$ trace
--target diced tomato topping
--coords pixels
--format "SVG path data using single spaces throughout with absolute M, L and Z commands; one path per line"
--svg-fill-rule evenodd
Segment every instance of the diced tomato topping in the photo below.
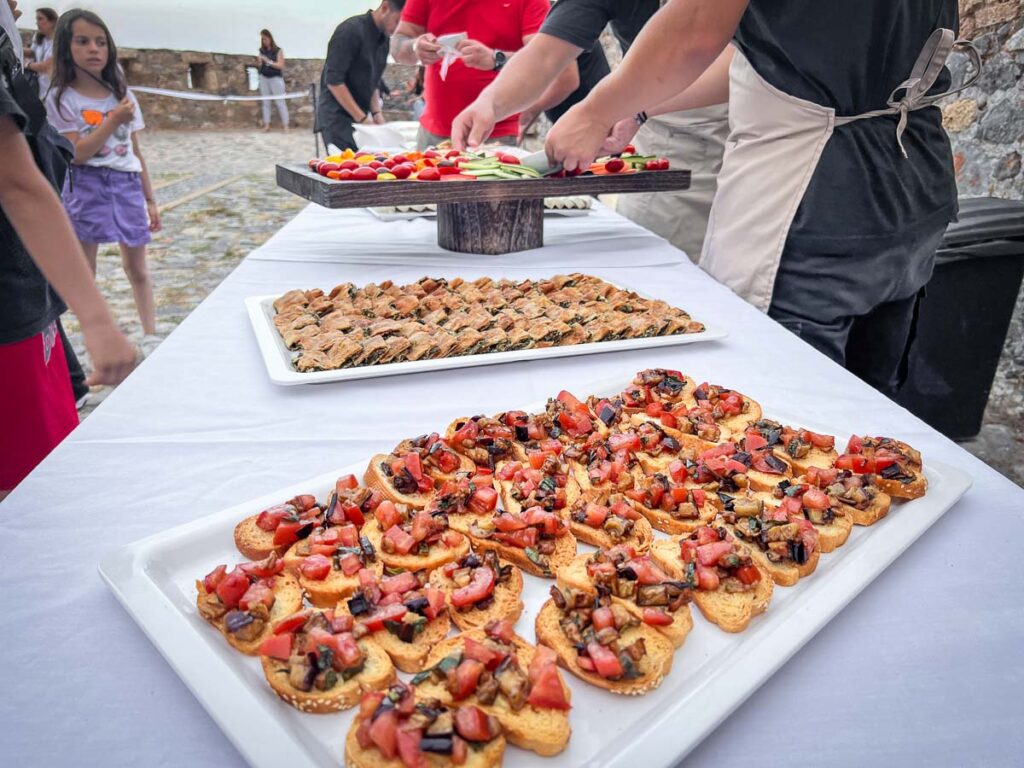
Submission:
M 768 442 L 764 437 L 755 430 L 751 430 L 746 433 L 744 441 L 745 450 L 752 453 L 768 446 Z
M 716 541 L 699 546 L 697 552 L 699 565 L 706 566 L 715 566 L 721 557 L 732 551 L 732 543 L 725 541 Z
M 474 420 L 467 420 L 462 427 L 455 431 L 452 436 L 452 442 L 457 445 L 461 444 L 467 440 L 475 440 L 479 434 L 479 426 Z
M 331 559 L 321 554 L 314 554 L 305 558 L 300 565 L 299 569 L 302 575 L 307 578 L 318 581 L 326 579 L 332 569 L 332 563 Z
M 463 542 L 463 536 L 460 532 L 452 530 L 445 530 L 441 537 L 441 540 L 444 545 L 449 548 L 455 548 L 460 546 Z
M 338 539 L 342 546 L 349 547 L 357 547 L 360 545 L 359 538 L 359 533 L 357 529 L 354 525 L 346 525 L 338 528 Z
M 375 632 L 383 630 L 385 621 L 400 621 L 408 611 L 402 603 L 398 602 L 381 607 L 372 615 L 363 621 L 367 629 L 371 632 Z
M 782 519 L 785 519 L 790 516 L 801 514 L 803 506 L 799 498 L 786 496 L 782 499 L 779 506 L 779 509 L 783 516 Z
M 540 529 L 530 527 L 510 532 L 498 532 L 494 534 L 494 538 L 499 542 L 522 549 L 529 547 L 535 547 L 539 539 L 540 533 Z
M 362 652 L 359 648 L 354 636 L 351 632 L 345 632 L 336 635 L 335 649 L 344 666 L 347 667 L 352 667 L 358 664 L 362 659 Z
M 217 586 L 215 591 L 221 601 L 227 608 L 232 609 L 237 607 L 242 596 L 246 593 L 250 585 L 249 579 L 241 569 L 237 568 L 229 573 Z
M 303 626 L 312 613 L 312 609 L 304 609 L 288 616 L 278 622 L 274 627 L 274 633 L 279 634 L 291 632 Z
M 483 711 L 474 706 L 464 706 L 455 711 L 455 730 L 464 739 L 475 742 L 484 742 L 490 740 L 491 735 L 488 717 Z
M 271 658 L 287 661 L 291 655 L 293 635 L 287 632 L 285 633 L 272 635 L 265 640 L 261 646 L 259 651 L 260 655 L 267 656 Z
M 468 746 L 466 741 L 455 735 L 452 740 L 452 749 L 451 760 L 454 765 L 464 765 L 468 758 Z
M 653 417 L 659 417 L 665 410 L 665 406 L 660 402 L 656 401 L 647 404 L 645 408 L 646 414 Z
M 641 517 L 640 513 L 636 511 L 633 507 L 624 501 L 619 500 L 610 507 L 611 514 L 630 520 L 636 520 Z
M 639 436 L 634 432 L 625 432 L 611 435 L 608 440 L 608 445 L 612 452 L 617 452 L 621 450 L 636 451 L 641 448 L 641 442 Z
M 558 416 L 559 424 L 570 436 L 577 437 L 590 433 L 593 429 L 593 425 L 588 415 L 581 413 L 576 413 L 568 411 L 563 411 Z
M 610 511 L 607 507 L 592 502 L 587 504 L 584 511 L 586 517 L 585 524 L 594 528 L 601 528 L 604 524 Z
M 491 620 L 485 626 L 485 633 L 490 637 L 503 643 L 508 644 L 512 642 L 515 633 L 514 630 L 513 622 L 505 619 L 499 620 Z
M 600 607 L 592 610 L 591 620 L 595 630 L 600 630 L 609 627 L 615 627 L 614 615 L 610 607 Z
M 596 668 L 593 662 L 589 657 L 583 656 L 577 656 L 577 662 L 578 666 L 585 671 L 590 672 L 596 672 Z
M 804 493 L 802 499 L 803 506 L 808 508 L 821 510 L 828 509 L 831 505 L 831 501 L 828 495 L 821 490 L 815 487 L 810 487 Z
M 616 655 L 606 647 L 595 641 L 587 643 L 586 647 L 587 653 L 594 665 L 596 673 L 607 679 L 620 677 L 623 673 L 623 669 L 621 663 Z
M 512 480 L 522 469 L 522 465 L 518 462 L 508 462 L 499 469 L 496 476 L 497 476 L 499 480 L 506 481 Z
M 534 658 L 530 665 L 528 675 L 532 687 L 526 701 L 534 707 L 560 710 L 564 711 L 570 709 L 570 704 L 566 695 L 556 664 L 556 655 L 545 646 L 539 645 Z
M 341 558 L 339 562 L 340 569 L 345 576 L 354 576 L 362 567 L 362 562 L 356 554 L 352 553 L 348 553 Z
M 340 614 L 333 614 L 333 612 L 325 612 L 325 614 L 332 614 L 329 620 L 331 633 L 351 632 L 354 625 L 354 619 L 351 615 L 342 613 Z
M 662 425 L 668 428 L 673 429 L 678 428 L 678 420 L 676 416 L 669 412 L 660 413 L 659 419 Z
M 496 575 L 490 567 L 480 567 L 473 570 L 470 582 L 464 587 L 454 590 L 451 595 L 452 604 L 458 608 L 474 604 L 487 597 L 493 593 L 496 582 Z
M 427 598 L 428 604 L 424 611 L 426 618 L 431 621 L 435 619 L 442 613 L 445 608 L 446 602 L 446 597 L 443 591 L 433 587 L 425 587 L 422 594 Z
M 359 717 L 369 719 L 377 709 L 383 700 L 385 693 L 378 691 L 368 691 L 362 695 L 359 704 Z
M 404 458 L 405 467 L 413 478 L 418 482 L 424 479 L 422 466 L 419 454 L 413 451 L 407 454 Z
M 561 454 L 563 447 L 562 443 L 556 439 L 547 439 L 539 441 L 539 446 L 542 451 L 553 453 L 557 456 Z
M 262 511 L 257 515 L 256 525 L 260 528 L 267 531 L 274 531 L 285 517 L 298 511 L 289 504 L 279 504 Z
M 813 466 L 808 468 L 806 474 L 806 478 L 809 483 L 820 488 L 824 488 L 835 482 L 839 471 L 835 468 L 825 469 Z
M 312 523 L 305 521 L 292 522 L 282 521 L 276 528 L 274 534 L 273 542 L 275 546 L 288 546 L 298 541 L 300 531 Z
M 679 460 L 673 460 L 669 465 L 668 470 L 670 477 L 674 482 L 681 483 L 688 479 L 689 473 L 683 461 Z
M 498 496 L 497 491 L 491 486 L 487 485 L 477 487 L 468 502 L 468 508 L 476 514 L 485 514 L 495 510 L 497 506 Z
M 465 637 L 463 656 L 468 659 L 473 659 L 481 663 L 489 670 L 494 670 L 504 659 L 505 655 L 496 651 L 469 637 Z
M 758 582 L 761 578 L 761 574 L 758 568 L 753 565 L 746 565 L 737 569 L 735 575 L 740 581 L 742 583 L 749 586 Z
M 312 509 L 316 504 L 315 496 L 308 494 L 300 494 L 295 497 L 289 502 L 298 509 L 302 511 L 307 511 Z
M 449 689 L 454 699 L 458 701 L 466 698 L 475 691 L 480 677 L 486 666 L 480 661 L 473 659 L 463 659 L 456 668 L 448 671 Z
M 641 557 L 628 561 L 628 566 L 633 570 L 636 575 L 638 582 L 643 585 L 647 585 L 660 584 L 666 581 L 670 581 L 669 576 L 648 557 Z
M 373 720 L 369 730 L 369 737 L 386 759 L 392 759 L 397 755 L 398 714 L 393 708 L 384 711 Z
M 387 530 L 403 522 L 402 514 L 398 511 L 394 503 L 389 500 L 384 500 L 379 504 L 373 514 L 382 530 Z
M 214 592 L 219 584 L 223 581 L 226 575 L 226 565 L 220 564 L 203 579 L 204 587 L 208 593 Z
M 380 586 L 381 590 L 383 594 L 401 593 L 420 588 L 420 582 L 415 572 L 407 571 L 393 576 L 386 576 L 380 580 Z
M 653 483 L 648 489 L 646 495 L 646 502 L 649 507 L 653 508 L 657 508 L 660 504 L 665 492 L 665 489 L 663 485 L 659 483 Z M 643 495 L 641 499 L 643 502 Z
M 727 442 L 718 445 L 710 449 L 704 451 L 699 454 L 699 459 L 706 460 L 721 456 L 729 456 L 734 455 L 737 451 L 737 447 L 735 443 Z
M 698 564 L 697 569 L 698 587 L 703 590 L 710 591 L 716 590 L 720 584 L 720 579 L 715 569 Z
M 408 554 L 417 544 L 417 540 L 412 536 L 397 525 L 388 529 L 382 540 L 390 542 L 394 552 L 403 555 Z
M 410 534 L 415 541 L 419 542 L 425 540 L 431 533 L 434 527 L 433 518 L 429 512 L 423 511 L 419 511 L 413 516 Z
M 700 489 L 694 489 L 692 492 L 694 503 L 699 511 L 706 503 L 707 498 L 705 490 Z
M 826 435 L 813 432 L 809 430 L 803 430 L 801 433 L 801 438 L 815 447 L 825 450 L 833 450 L 835 445 L 835 437 L 830 435 Z
M 352 474 L 348 474 L 338 478 L 336 481 L 335 488 L 338 493 L 344 490 L 349 490 L 357 488 L 359 485 L 358 479 Z
M 846 453 L 855 454 L 861 453 L 863 449 L 863 438 L 853 434 L 849 440 L 846 449 Z
M 397 734 L 397 749 L 404 768 L 425 768 L 428 763 L 420 748 L 420 743 L 422 736 L 422 729 L 414 729 L 410 730 L 398 729 Z
M 643 622 L 652 626 L 667 626 L 673 624 L 673 618 L 667 613 L 661 609 L 649 608 L 644 608 L 642 615 Z
M 523 522 L 530 526 L 538 526 L 544 534 L 556 536 L 564 534 L 565 526 L 563 519 L 555 512 L 544 510 L 542 507 L 536 506 L 528 509 L 522 514 L 521 518 Z
M 239 601 L 239 608 L 243 610 L 249 610 L 261 603 L 269 608 L 273 605 L 275 599 L 274 597 L 271 580 L 261 579 L 251 585 Z
M 527 523 L 521 517 L 517 517 L 505 512 L 494 518 L 494 523 L 497 530 L 503 532 L 508 532 L 520 530 L 527 528 Z
M 709 526 L 703 526 L 696 531 L 697 539 L 697 545 L 702 546 L 720 541 L 720 537 L 717 531 L 713 528 Z
M 562 389 L 557 396 L 557 400 L 563 404 L 567 410 L 589 416 L 589 408 L 568 391 Z

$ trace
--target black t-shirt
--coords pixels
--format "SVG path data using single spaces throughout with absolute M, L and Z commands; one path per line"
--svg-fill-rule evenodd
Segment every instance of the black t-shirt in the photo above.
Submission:
M 267 64 L 261 64 L 259 71 L 262 77 L 283 77 L 283 70 L 278 69 Z M 280 49 L 276 47 L 272 48 L 260 48 L 259 53 L 262 56 L 271 61 L 276 62 Z
M 611 24 L 612 31 L 625 53 L 642 28 L 660 7 L 659 0 L 558 0 L 551 10 L 541 29 L 542 33 L 549 34 L 586 50 L 592 49 L 606 25 Z
M 891 91 L 908 76 L 929 35 L 939 27 L 958 30 L 957 0 L 789 0 L 751 0 L 735 34 L 735 41 L 761 77 L 785 93 L 835 109 L 838 115 L 854 115 L 885 107 Z M 942 226 L 957 215 L 956 191 L 950 146 L 937 107 L 910 112 L 903 142 L 909 157 L 903 158 L 896 141 L 897 116 L 876 117 L 838 126 L 825 148 L 789 234 L 791 239 L 833 247 L 844 239 L 876 239 L 880 244 L 901 238 L 905 232 Z M 944 70 L 934 88 L 944 90 L 950 85 L 949 72 Z
M 343 21 L 335 30 L 329 43 L 325 64 L 321 74 L 318 123 L 321 128 L 332 126 L 343 128 L 351 127 L 354 119 L 341 106 L 330 91 L 328 85 L 346 85 L 355 101 L 364 112 L 369 112 L 372 94 L 380 81 L 386 65 L 389 44 L 388 39 L 378 28 L 372 17 L 372 11 Z
M 65 311 L 66 307 L 32 260 L 2 208 L 0 208 L 0 344 L 10 344 L 30 338 L 41 332 Z M 0 120 L 12 119 L 22 131 L 28 123 L 25 115 L 11 94 L 7 78 L 0 72 Z
M 553 123 L 558 121 L 565 112 L 585 98 L 601 79 L 610 74 L 610 67 L 603 49 L 597 42 L 591 49 L 585 50 L 578 56 L 576 61 L 579 72 L 579 86 L 559 104 L 545 111 L 545 115 Z

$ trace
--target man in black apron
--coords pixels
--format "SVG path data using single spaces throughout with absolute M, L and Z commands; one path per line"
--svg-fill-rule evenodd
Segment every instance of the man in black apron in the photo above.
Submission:
M 641 33 L 622 66 L 552 130 L 548 140 L 549 155 L 571 167 L 589 162 L 617 120 L 682 95 L 720 55 L 731 40 L 737 50 L 729 69 L 730 133 L 700 264 L 713 276 L 829 356 L 889 395 L 899 389 L 919 293 L 931 274 L 935 252 L 947 223 L 957 215 L 957 204 L 951 152 L 938 108 L 930 108 L 950 79 L 944 64 L 953 44 L 959 16 L 955 0 L 671 0 Z

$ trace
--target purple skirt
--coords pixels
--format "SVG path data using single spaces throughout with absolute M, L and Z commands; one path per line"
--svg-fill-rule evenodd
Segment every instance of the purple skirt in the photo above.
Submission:
M 86 243 L 122 243 L 128 246 L 140 246 L 151 242 L 151 237 L 140 174 L 86 165 L 72 165 L 66 180 L 63 192 L 63 202 L 79 241 Z

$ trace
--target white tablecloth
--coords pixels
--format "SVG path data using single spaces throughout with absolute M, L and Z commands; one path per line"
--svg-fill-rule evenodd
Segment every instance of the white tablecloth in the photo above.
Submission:
M 442 428 L 452 417 L 530 402 L 563 387 L 582 392 L 590 382 L 662 364 L 751 393 L 769 413 L 805 415 L 808 422 L 833 425 L 837 432 L 898 434 L 932 457 L 964 467 L 976 481 L 966 497 L 693 752 L 688 764 L 722 766 L 1021 765 L 1024 752 L 1024 568 L 1024 492 L 714 283 L 662 241 L 605 212 L 594 218 L 548 222 L 548 248 L 527 258 L 453 257 L 437 249 L 432 225 L 419 226 L 386 263 L 364 263 L 360 251 L 380 252 L 397 227 L 378 225 L 354 247 L 344 234 L 366 226 L 365 212 L 325 212 L 311 207 L 238 268 L 131 377 L 0 506 L 0 612 L 5 630 L 0 678 L 0 764 L 12 766 L 101 765 L 240 766 L 242 759 L 102 583 L 95 569 L 102 556 L 125 544 L 309 476 L 326 472 L 393 445 L 399 437 Z M 652 352 L 637 351 L 310 387 L 275 388 L 266 377 L 242 302 L 244 297 L 339 283 L 415 279 L 424 274 L 538 276 L 569 268 L 586 270 L 680 304 L 703 321 L 729 329 L 727 341 Z

